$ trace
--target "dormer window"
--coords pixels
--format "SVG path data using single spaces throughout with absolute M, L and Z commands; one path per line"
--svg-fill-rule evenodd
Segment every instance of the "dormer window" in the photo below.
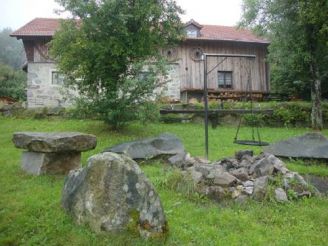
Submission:
M 187 30 L 187 36 L 191 38 L 196 38 L 198 35 L 198 31 L 196 30 Z
M 188 38 L 196 38 L 200 36 L 200 31 L 202 27 L 200 24 L 193 20 L 191 20 L 185 24 L 185 31 Z

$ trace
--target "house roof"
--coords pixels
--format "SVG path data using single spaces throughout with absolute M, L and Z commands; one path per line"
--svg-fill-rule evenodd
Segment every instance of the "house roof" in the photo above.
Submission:
M 257 36 L 250 31 L 251 30 L 244 29 L 240 29 L 236 27 L 227 26 L 211 25 L 203 25 L 203 26 L 200 30 L 200 36 L 196 38 L 189 38 L 187 39 L 206 40 L 215 40 L 228 41 L 243 42 L 258 43 L 267 44 L 271 43 L 269 41 Z
M 22 37 L 32 37 L 36 36 L 45 37 L 52 37 L 57 29 L 59 28 L 61 19 L 49 18 L 35 18 L 11 34 L 10 36 L 17 37 L 17 38 Z
M 250 31 L 245 29 L 239 29 L 235 27 L 224 26 L 214 25 L 201 25 L 193 20 L 191 20 L 185 24 L 185 26 L 194 25 L 200 29 L 200 36 L 193 38 L 187 37 L 187 40 L 201 40 L 224 41 L 230 41 L 241 42 L 256 43 L 269 44 L 269 41 L 266 40 L 257 36 Z M 31 21 L 11 34 L 11 36 L 19 38 L 30 37 L 52 37 L 57 29 L 59 28 L 61 19 L 47 18 L 36 18 Z

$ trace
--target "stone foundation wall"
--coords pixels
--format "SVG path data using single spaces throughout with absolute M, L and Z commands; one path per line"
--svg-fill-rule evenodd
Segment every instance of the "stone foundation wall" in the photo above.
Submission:
M 56 67 L 55 63 L 46 62 L 46 63 L 28 63 L 27 86 L 27 108 L 36 108 L 47 107 L 51 108 L 60 106 L 67 107 L 72 105 L 72 98 L 74 93 L 72 91 L 68 91 L 60 85 L 52 84 L 52 72 L 56 71 Z

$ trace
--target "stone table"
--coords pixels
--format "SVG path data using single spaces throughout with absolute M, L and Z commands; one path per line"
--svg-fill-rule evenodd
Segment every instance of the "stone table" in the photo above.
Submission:
M 93 149 L 95 148 L 97 143 L 96 138 L 94 135 L 80 133 L 78 132 L 54 132 L 50 133 L 36 132 L 18 132 L 13 135 L 13 141 L 16 147 L 28 150 L 23 152 L 21 164 L 23 170 L 24 170 L 28 173 L 36 175 L 47 174 L 66 174 L 71 170 L 81 168 L 81 152 Z

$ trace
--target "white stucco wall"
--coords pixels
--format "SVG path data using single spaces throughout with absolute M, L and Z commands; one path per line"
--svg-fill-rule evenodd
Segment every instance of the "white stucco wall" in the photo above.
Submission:
M 47 107 L 51 108 L 59 106 L 67 107 L 72 105 L 72 92 L 69 92 L 61 86 L 59 85 L 52 84 L 52 72 L 56 71 L 56 67 L 54 63 L 28 63 L 27 86 L 27 108 L 34 108 Z

